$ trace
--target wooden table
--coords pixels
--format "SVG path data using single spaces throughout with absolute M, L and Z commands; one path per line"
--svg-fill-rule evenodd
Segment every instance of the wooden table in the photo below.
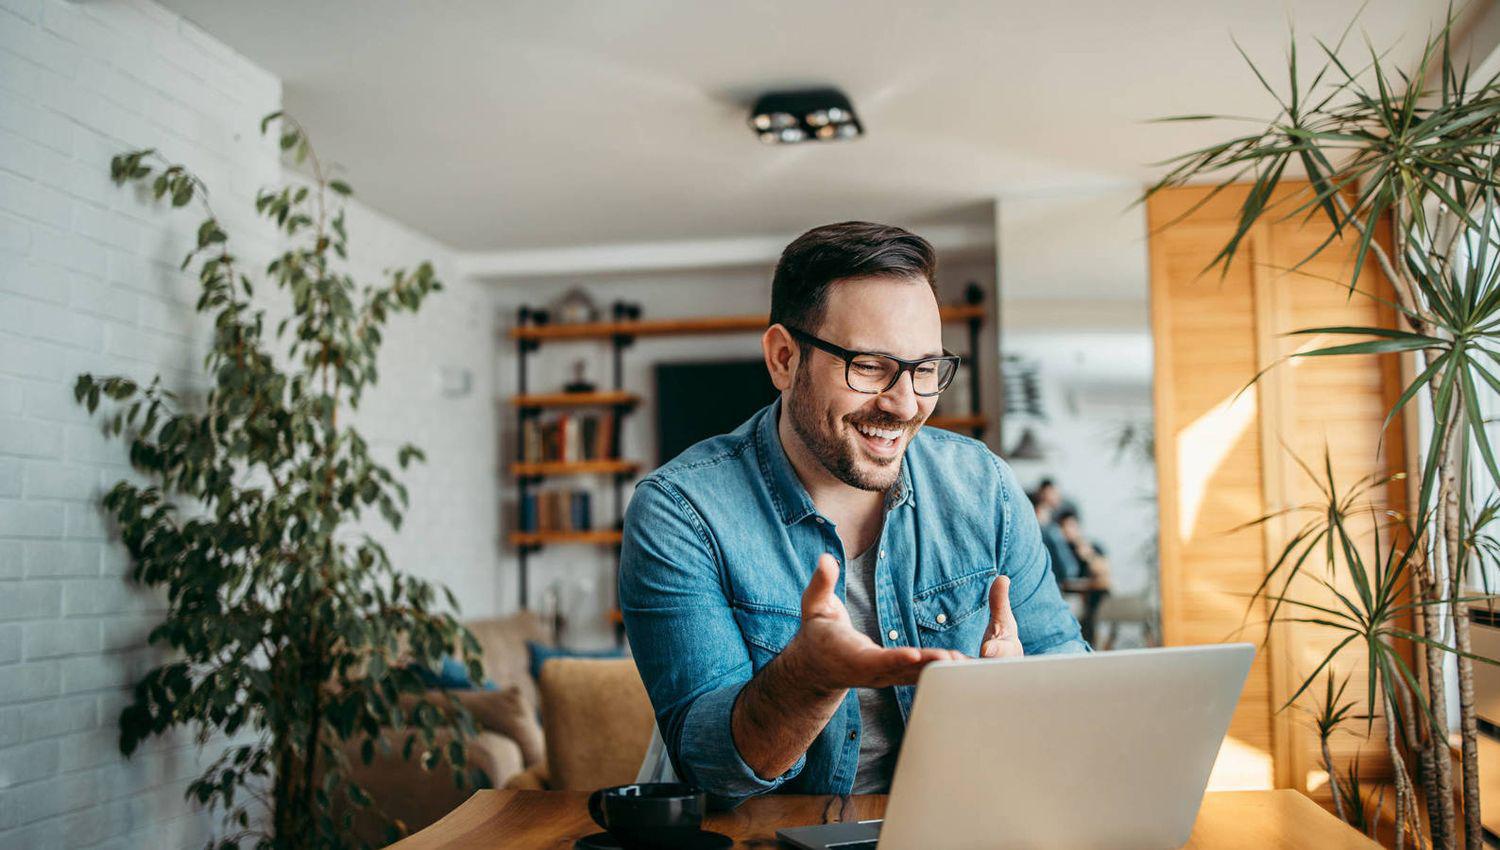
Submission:
M 482 790 L 440 821 L 392 846 L 401 850 L 427 850 L 431 848 L 504 848 L 508 850 L 570 850 L 575 839 L 600 831 L 587 814 L 587 792 Z M 1332 816 L 1303 795 L 1290 790 L 1208 793 L 1204 799 L 1188 848 L 1244 848 L 1250 850 L 1313 848 L 1320 850 L 1377 850 L 1380 846 Z M 885 810 L 885 795 L 854 796 L 840 809 L 839 797 L 772 795 L 750 799 L 734 811 L 709 815 L 704 827 L 736 838 L 736 848 L 776 849 L 775 831 L 781 827 L 827 822 L 879 818 Z

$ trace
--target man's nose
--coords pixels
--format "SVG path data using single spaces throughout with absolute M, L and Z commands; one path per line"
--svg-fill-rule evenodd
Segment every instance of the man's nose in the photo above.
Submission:
M 915 392 L 914 383 L 914 374 L 909 371 L 902 374 L 893 386 L 878 396 L 877 405 L 880 409 L 903 420 L 912 420 L 918 412 L 918 397 Z

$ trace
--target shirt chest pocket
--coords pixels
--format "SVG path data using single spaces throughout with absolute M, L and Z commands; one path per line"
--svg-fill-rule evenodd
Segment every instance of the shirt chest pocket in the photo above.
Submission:
M 772 608 L 735 605 L 734 614 L 750 654 L 753 668 L 757 672 L 778 655 L 796 635 L 801 625 L 800 613 Z
M 993 571 L 985 570 L 951 580 L 913 595 L 913 608 L 921 646 L 957 650 L 969 655 L 976 655 L 985 630 L 989 624 L 988 605 L 989 588 L 996 575 Z

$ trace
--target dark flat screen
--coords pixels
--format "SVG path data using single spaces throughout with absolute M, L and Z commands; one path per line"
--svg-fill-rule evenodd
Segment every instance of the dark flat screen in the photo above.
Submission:
M 763 359 L 708 362 L 672 363 L 658 364 L 655 369 L 658 464 L 664 464 L 692 445 L 707 438 L 731 432 L 757 411 L 775 399 L 779 393 L 771 382 Z

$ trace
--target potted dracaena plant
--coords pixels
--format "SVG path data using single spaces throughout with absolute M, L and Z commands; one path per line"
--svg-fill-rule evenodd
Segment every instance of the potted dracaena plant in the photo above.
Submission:
M 277 126 L 282 151 L 310 164 L 312 180 L 259 192 L 254 208 L 275 226 L 284 249 L 259 274 L 235 249 L 196 175 L 149 149 L 121 153 L 110 162 L 114 183 L 135 185 L 178 208 L 197 202 L 204 217 L 182 266 L 195 270 L 201 293 L 195 309 L 211 320 L 212 338 L 204 366 L 205 390 L 191 403 L 156 379 L 143 384 L 126 377 L 79 376 L 74 394 L 92 413 L 103 399 L 113 403 L 104 428 L 125 441 L 138 478 L 117 483 L 103 499 L 134 562 L 133 579 L 164 594 L 167 611 L 148 639 L 168 651 L 163 662 L 141 678 L 120 718 L 120 749 L 129 756 L 145 739 L 183 727 L 223 750 L 187 789 L 188 799 L 220 812 L 226 831 L 210 847 L 342 847 L 357 842 L 349 829 L 355 812 L 379 806 L 350 776 L 347 750 L 370 762 L 377 749 L 397 749 L 431 769 L 447 764 L 456 782 L 469 782 L 463 742 L 473 723 L 458 703 L 431 696 L 415 667 L 456 651 L 479 679 L 477 641 L 438 605 L 437 587 L 397 571 L 380 542 L 358 525 L 372 511 L 399 529 L 408 492 L 350 422 L 350 412 L 374 384 L 383 328 L 394 313 L 416 311 L 440 286 L 429 263 L 392 272 L 381 285 L 360 287 L 347 270 L 346 184 L 327 175 L 301 127 L 277 112 L 262 121 L 261 131 Z M 286 298 L 285 317 L 271 332 L 255 289 Z M 395 457 L 402 468 L 423 454 L 406 444 Z
M 1380 354 L 1411 358 L 1411 376 L 1385 422 L 1415 403 L 1430 413 L 1431 426 L 1413 466 L 1415 503 L 1402 515 L 1371 515 L 1365 493 L 1381 482 L 1369 477 L 1340 490 L 1329 466 L 1313 476 L 1323 490 L 1312 517 L 1283 549 L 1255 594 L 1273 601 L 1271 617 L 1315 623 L 1344 635 L 1291 699 L 1295 701 L 1342 652 L 1363 652 L 1370 666 L 1364 718 L 1383 711 L 1394 772 L 1396 843 L 1423 840 L 1418 800 L 1426 805 L 1428 838 L 1437 848 L 1457 845 L 1455 787 L 1462 796 L 1465 844 L 1481 846 L 1473 664 L 1493 663 L 1470 650 L 1469 609 L 1498 553 L 1486 529 L 1498 509 L 1484 494 L 1495 492 L 1500 476 L 1483 408 L 1489 394 L 1500 393 L 1500 254 L 1497 238 L 1497 154 L 1500 150 L 1500 79 L 1478 79 L 1454 56 L 1451 16 L 1407 68 L 1395 68 L 1385 53 L 1345 50 L 1353 25 L 1333 44 L 1318 40 L 1318 71 L 1299 69 L 1295 35 L 1288 56 L 1289 81 L 1284 95 L 1242 54 L 1277 106 L 1277 115 L 1245 133 L 1169 160 L 1167 173 L 1145 193 L 1207 179 L 1221 189 L 1240 181 L 1249 183 L 1234 232 L 1210 265 L 1228 267 L 1252 227 L 1262 220 L 1319 217 L 1331 223 L 1331 234 L 1312 254 L 1334 247 L 1356 252 L 1346 285 L 1351 297 L 1383 297 L 1359 273 L 1372 256 L 1393 290 L 1396 327 L 1310 327 L 1296 333 L 1345 339 L 1291 355 L 1298 358 Z M 1336 592 L 1328 574 L 1342 569 L 1357 591 L 1328 606 L 1293 596 L 1294 582 L 1312 563 L 1322 563 L 1326 573 L 1309 577 Z M 1455 698 L 1445 685 L 1444 667 L 1451 660 L 1457 667 L 1461 785 L 1454 784 L 1447 714 Z M 1306 190 L 1277 194 L 1278 184 L 1294 173 L 1306 178 Z M 1424 660 L 1412 671 L 1400 650 L 1412 650 Z M 1189 116 L 1172 120 L 1237 120 L 1218 116 Z M 1334 726 L 1353 715 L 1334 711 Z M 1389 224 L 1389 242 L 1376 233 Z

